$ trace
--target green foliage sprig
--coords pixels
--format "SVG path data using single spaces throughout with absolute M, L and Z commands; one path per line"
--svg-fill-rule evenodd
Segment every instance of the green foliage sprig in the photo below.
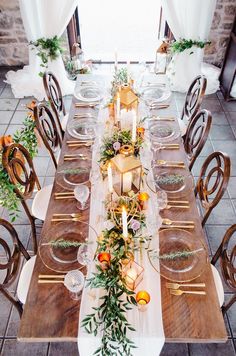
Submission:
M 184 259 L 190 257 L 203 250 L 203 248 L 199 248 L 201 249 L 193 250 L 185 250 L 172 252 L 167 254 L 159 255 L 158 251 L 156 250 L 148 250 L 150 257 L 155 258 L 157 258 L 161 260 L 169 260 Z
M 119 142 L 120 146 L 125 145 L 132 145 L 132 134 L 130 130 L 123 130 L 121 131 L 117 131 L 110 137 L 108 137 L 104 138 L 100 153 L 100 162 L 104 163 L 112 158 L 117 154 L 120 152 L 114 148 L 112 144 Z M 134 153 L 137 157 L 139 150 L 142 146 L 143 142 L 143 138 L 141 136 L 137 135 L 137 137 L 134 149 L 135 149 Z
M 129 323 L 126 316 L 127 311 L 132 309 L 132 304 L 136 305 L 133 291 L 127 289 L 122 276 L 122 259 L 127 258 L 127 249 L 122 234 L 115 226 L 112 230 L 103 230 L 103 236 L 98 243 L 97 253 L 106 251 L 109 245 L 109 251 L 112 257 L 110 263 L 109 268 L 103 269 L 99 264 L 95 265 L 97 270 L 88 281 L 89 288 L 103 288 L 105 295 L 100 298 L 100 305 L 97 307 L 93 307 L 94 312 L 86 316 L 83 320 L 81 325 L 87 332 L 96 336 L 100 329 L 102 334 L 101 345 L 94 353 L 94 355 L 106 356 L 109 355 L 115 355 L 130 356 L 132 349 L 136 347 L 133 342 L 127 336 L 127 330 L 136 331 Z
M 211 43 L 210 41 L 198 41 L 190 39 L 188 40 L 183 38 L 178 41 L 176 41 L 170 45 L 170 48 L 173 54 L 178 53 L 184 52 L 184 51 L 193 47 L 201 48 L 201 49 L 203 48 Z M 189 53 L 193 55 L 193 51 Z
M 49 59 L 52 61 L 58 58 L 60 54 L 64 51 L 62 47 L 61 46 L 61 39 L 56 36 L 52 37 L 54 38 L 41 38 L 35 41 L 31 41 L 29 45 L 33 45 L 36 49 L 37 53 L 35 54 L 40 57 L 41 61 L 40 67 L 47 69 Z M 42 77 L 44 73 L 40 71 L 39 76 L 41 76 Z
M 51 240 L 51 241 L 47 243 L 43 243 L 42 245 L 49 245 L 55 248 L 59 248 L 64 249 L 73 247 L 78 248 L 82 245 L 86 245 L 89 243 L 85 242 L 71 241 L 69 240 L 60 239 L 56 240 Z
M 13 139 L 15 143 L 19 143 L 23 145 L 28 151 L 30 155 L 32 158 L 36 156 L 38 152 L 38 143 L 37 138 L 35 132 L 36 125 L 34 120 L 32 117 L 32 115 L 28 114 L 28 115 L 23 122 L 24 127 L 19 130 L 17 130 L 13 136 Z
M 122 86 L 126 84 L 128 84 L 128 77 L 127 68 L 122 68 L 118 70 L 114 73 L 113 79 L 111 83 L 112 86 L 111 91 L 111 95 L 113 99 L 116 94 L 116 93 L 120 86 Z

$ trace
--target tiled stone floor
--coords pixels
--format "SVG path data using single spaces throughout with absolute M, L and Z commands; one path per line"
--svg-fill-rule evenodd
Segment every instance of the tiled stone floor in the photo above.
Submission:
M 202 107 L 211 110 L 213 117 L 213 126 L 211 130 L 210 137 L 201 155 L 195 165 L 193 173 L 197 177 L 202 163 L 207 155 L 214 150 L 221 150 L 227 153 L 231 157 L 232 167 L 231 179 L 226 193 L 220 203 L 214 210 L 209 219 L 205 229 L 208 242 L 210 256 L 215 252 L 226 230 L 231 224 L 236 223 L 236 111 L 236 102 L 225 103 L 220 92 L 205 97 Z M 77 343 L 21 343 L 16 340 L 17 331 L 19 324 L 19 319 L 17 311 L 1 295 L 0 300 L 0 354 L 6 356 L 47 356 L 61 356 L 63 355 L 78 356 Z M 209 356 L 220 356 L 224 355 L 231 356 L 236 355 L 236 304 L 229 311 L 225 317 L 225 321 L 228 333 L 228 342 L 225 344 L 165 344 L 161 355 L 164 356 Z M 10 87 L 3 82 L 5 70 L 0 68 L 0 135 L 13 133 L 20 127 L 25 115 L 25 110 L 24 106 L 30 99 L 16 100 L 11 91 Z M 36 169 L 42 184 L 48 184 L 53 181 L 54 171 L 53 166 L 45 149 L 40 148 L 38 157 L 34 159 Z M 30 227 L 23 211 L 15 223 L 15 227 L 24 245 L 30 248 Z M 172 101 L 171 110 L 176 114 L 180 114 L 184 99 L 184 95 L 179 93 L 174 93 Z M 0 208 L 0 216 L 8 219 L 8 213 Z M 70 98 L 66 98 L 65 102 L 68 111 L 70 104 Z M 42 224 L 39 222 L 38 229 L 39 235 Z M 226 299 L 231 295 L 226 291 Z M 15 286 L 13 286 L 13 293 L 15 290 Z

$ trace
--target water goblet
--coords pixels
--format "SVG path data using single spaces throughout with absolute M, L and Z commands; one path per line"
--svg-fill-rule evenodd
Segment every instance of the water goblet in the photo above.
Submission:
M 83 245 L 80 246 L 78 250 L 77 259 L 80 264 L 84 266 L 86 266 L 92 261 L 93 257 L 91 250 L 88 245 L 83 244 Z
M 161 190 L 157 190 L 156 193 L 157 201 L 159 209 L 162 210 L 166 208 L 167 206 L 167 201 L 168 203 L 167 197 L 167 193 L 165 191 Z
M 76 199 L 79 203 L 77 206 L 79 210 L 84 210 L 88 208 L 88 203 L 87 203 L 89 196 L 90 192 L 88 187 L 86 185 L 82 184 L 78 185 L 77 185 L 74 190 L 74 195 Z
M 81 295 L 82 290 L 84 285 L 84 281 L 85 279 L 83 273 L 78 270 L 71 270 L 73 271 L 69 271 L 65 276 L 64 281 L 64 286 L 69 290 L 71 298 L 74 300 L 79 300 Z

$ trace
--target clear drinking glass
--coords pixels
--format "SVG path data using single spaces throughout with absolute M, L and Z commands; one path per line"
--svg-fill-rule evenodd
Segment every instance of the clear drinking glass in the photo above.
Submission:
M 81 295 L 82 290 L 84 286 L 84 281 L 85 279 L 83 273 L 78 270 L 71 270 L 73 271 L 69 271 L 65 276 L 64 281 L 64 286 L 69 290 L 71 298 L 74 300 L 79 300 Z
M 86 185 L 83 184 L 77 185 L 74 190 L 74 194 L 76 199 L 79 203 L 77 206 L 79 210 L 83 210 L 87 209 L 89 204 L 88 205 L 88 201 L 87 203 L 89 196 L 90 192 L 88 187 Z
M 92 261 L 93 257 L 91 250 L 88 245 L 81 245 L 78 250 L 77 259 L 80 264 L 86 266 Z
M 157 201 L 159 209 L 162 210 L 166 208 L 168 200 L 167 197 L 167 193 L 165 191 L 161 190 L 157 190 L 156 194 L 157 198 Z

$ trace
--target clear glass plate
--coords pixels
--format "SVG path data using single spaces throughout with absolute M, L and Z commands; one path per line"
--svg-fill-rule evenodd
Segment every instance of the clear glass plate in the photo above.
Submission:
M 149 243 L 148 254 L 149 260 L 153 268 L 165 278 L 172 281 L 179 282 L 186 282 L 191 281 L 200 276 L 205 269 L 208 261 L 208 255 L 204 245 L 199 237 L 184 230 L 174 228 L 172 229 L 167 229 L 159 231 L 159 252 L 156 248 L 158 240 L 154 239 Z M 184 257 L 176 257 L 171 259 L 165 258 L 159 258 L 156 256 L 164 256 L 182 252 L 184 251 L 193 252 L 192 254 Z
M 90 235 L 91 240 L 96 241 L 97 237 L 97 234 L 94 228 L 89 224 L 82 221 L 78 222 L 69 224 L 65 222 L 61 222 L 53 225 L 46 233 L 43 240 L 39 248 L 39 254 L 42 261 L 45 266 L 50 269 L 57 272 L 67 272 L 74 269 L 81 269 L 85 266 L 78 263 L 77 256 L 79 247 L 69 247 L 65 248 L 53 247 L 49 242 L 62 239 L 68 241 L 85 243 Z
M 84 161 L 79 161 L 79 167 L 74 167 L 75 163 L 72 161 L 66 165 L 59 171 L 56 174 L 56 183 L 66 190 L 74 190 L 75 187 L 80 184 L 87 184 L 89 181 L 90 177 L 90 173 L 91 167 L 88 167 L 88 164 Z
M 151 141 L 163 143 L 168 142 L 170 142 L 176 139 L 180 136 L 180 130 L 174 125 L 169 124 L 165 123 L 150 121 L 149 124 L 149 133 Z
M 68 133 L 73 137 L 82 140 L 92 140 L 95 138 L 96 130 L 96 120 L 92 118 L 88 118 L 84 119 L 83 118 L 79 120 L 72 120 L 68 123 L 67 128 Z
M 141 98 L 144 100 L 147 105 L 151 105 L 155 103 L 159 103 L 165 101 L 167 101 L 170 97 L 171 95 L 171 91 L 164 88 L 159 87 L 161 86 L 156 86 L 156 87 L 153 85 L 144 89 L 143 90 L 141 94 Z
M 85 86 L 80 86 L 76 88 L 75 87 L 74 95 L 78 100 L 86 102 L 91 102 L 100 101 L 102 100 L 104 95 L 103 91 L 99 86 L 95 85 L 83 85 Z
M 153 174 L 147 174 L 146 178 L 146 182 L 150 190 L 156 193 L 157 190 L 162 190 L 166 192 L 168 197 L 173 199 L 176 198 L 181 198 L 185 196 L 194 189 L 194 183 L 192 175 L 187 171 L 183 169 L 179 168 L 164 168 L 163 172 L 163 168 L 153 167 Z M 175 181 L 179 183 L 170 183 Z

